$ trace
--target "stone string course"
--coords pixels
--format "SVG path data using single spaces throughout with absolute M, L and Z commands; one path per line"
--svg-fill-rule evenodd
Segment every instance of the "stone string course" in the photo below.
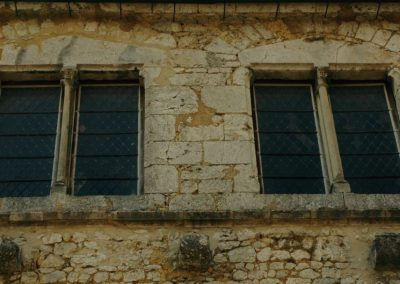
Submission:
M 85 226 L 34 228 L 14 229 L 7 233 L 15 236 L 14 240 L 23 248 L 24 272 L 7 276 L 11 283 L 163 283 L 223 283 L 324 284 L 399 283 L 400 273 L 395 271 L 385 271 L 375 272 L 368 267 L 368 249 L 374 235 L 383 229 L 378 226 L 365 227 L 354 223 L 352 228 L 340 226 L 275 226 L 268 228 L 249 227 L 232 229 L 223 226 L 192 229 L 173 227 L 137 227 L 116 225 L 112 226 Z M 209 236 L 213 259 L 212 264 L 206 272 L 181 270 L 176 265 L 180 237 L 194 231 Z M 399 231 L 399 225 L 386 227 Z

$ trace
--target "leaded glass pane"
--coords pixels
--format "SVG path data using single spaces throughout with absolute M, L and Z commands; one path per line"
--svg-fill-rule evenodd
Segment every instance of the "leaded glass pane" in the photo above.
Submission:
M 263 178 L 264 187 L 268 188 L 269 192 L 276 194 L 290 194 L 294 193 L 299 194 L 318 194 L 322 193 L 322 189 L 324 188 L 324 181 L 320 178 Z
M 125 195 L 137 192 L 138 174 L 138 134 L 139 116 L 138 107 L 139 97 L 138 86 L 109 86 L 86 86 L 81 88 L 77 146 L 75 170 L 75 179 L 74 194 L 79 195 Z
M 264 188 L 264 193 L 277 193 L 281 194 L 298 193 L 324 193 L 324 178 L 322 172 L 321 157 L 318 144 L 318 140 L 315 122 L 315 115 L 312 100 L 311 86 L 307 85 L 298 86 L 290 85 L 271 86 L 261 85 L 255 85 L 255 99 L 257 111 L 257 126 L 259 138 L 259 146 Z
M 0 99 L 0 196 L 40 196 L 49 195 L 53 169 L 54 154 L 60 95 L 60 87 L 24 87 L 3 87 Z
M 385 87 L 382 83 L 374 85 L 345 85 L 333 86 L 329 88 L 338 140 L 344 173 L 345 177 L 351 185 L 352 192 L 359 193 L 400 193 L 400 162 L 399 155 L 389 109 L 386 98 L 385 91 Z

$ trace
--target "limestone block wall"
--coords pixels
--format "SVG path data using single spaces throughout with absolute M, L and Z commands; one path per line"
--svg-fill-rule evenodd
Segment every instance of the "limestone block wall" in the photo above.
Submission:
M 275 209 L 282 204 L 273 199 L 267 204 L 260 192 L 255 151 L 250 90 L 256 66 L 264 64 L 311 64 L 322 67 L 332 64 L 383 64 L 400 68 L 400 3 L 366 4 L 312 4 L 269 4 L 123 4 L 121 10 L 118 4 L 71 4 L 69 11 L 67 3 L 22 3 L 0 2 L 0 66 L 13 67 L 48 65 L 78 66 L 89 65 L 101 70 L 106 66 L 131 64 L 137 66 L 142 79 L 145 93 L 144 144 L 144 188 L 139 197 L 74 199 L 65 193 L 58 193 L 42 199 L 0 199 L 0 233 L 21 245 L 23 256 L 22 272 L 1 276 L 4 283 L 155 283 L 288 283 L 324 284 L 333 283 L 400 283 L 399 271 L 375 271 L 368 262 L 368 253 L 375 235 L 388 232 L 400 233 L 396 218 L 385 211 L 387 203 L 395 207 L 398 197 L 382 197 L 378 217 L 372 221 L 363 209 L 373 203 L 369 197 L 355 201 L 338 194 L 328 201 L 319 196 L 315 202 L 303 197 L 288 196 L 283 206 L 296 217 L 309 216 L 313 221 L 301 223 L 294 219 L 254 224 L 250 214 L 237 223 L 230 221 L 230 211 L 247 212 L 262 208 Z M 180 269 L 176 259 L 180 237 L 195 231 L 209 237 L 213 260 L 207 271 L 189 271 Z M 328 216 L 334 219 L 354 214 L 361 220 L 323 221 L 315 211 L 305 215 L 296 211 L 300 204 L 307 209 L 317 205 L 324 209 L 340 203 L 341 215 L 335 211 Z M 181 212 L 212 212 L 226 212 L 224 221 L 199 225 Z M 139 218 L 145 223 L 111 222 L 109 216 L 126 216 L 122 213 Z M 63 216 L 89 219 L 78 224 L 59 221 L 47 223 L 45 218 L 62 220 Z M 174 221 L 187 220 L 177 224 L 154 220 L 172 211 Z M 149 211 L 159 214 L 146 224 L 147 215 L 134 215 Z M 392 219 L 385 223 L 381 220 L 389 215 Z M 270 219 L 268 213 L 257 218 Z

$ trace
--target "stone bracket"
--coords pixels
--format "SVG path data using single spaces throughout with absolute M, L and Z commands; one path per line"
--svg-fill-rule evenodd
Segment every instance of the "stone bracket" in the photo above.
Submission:
M 400 234 L 390 233 L 386 233 L 388 234 L 378 235 L 373 242 L 370 253 L 369 259 L 374 269 L 379 270 L 400 270 Z

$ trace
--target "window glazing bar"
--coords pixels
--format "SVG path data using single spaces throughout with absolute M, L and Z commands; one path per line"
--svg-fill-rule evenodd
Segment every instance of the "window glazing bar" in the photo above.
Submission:
M 61 81 L 64 88 L 64 94 L 62 110 L 59 151 L 57 171 L 56 180 L 56 185 L 62 186 L 66 186 L 67 182 L 69 165 L 69 158 L 68 156 L 70 151 L 69 148 L 71 133 L 71 115 L 72 101 L 75 91 L 75 86 L 77 71 L 73 68 L 64 68 L 62 71 L 63 75 L 63 79 Z
M 329 181 L 331 186 L 331 193 L 351 192 L 350 186 L 344 177 L 343 169 L 341 161 L 338 143 L 332 110 L 328 92 L 327 77 L 327 70 L 324 68 L 316 68 L 316 84 L 317 94 L 316 99 L 318 110 L 319 123 L 321 130 L 323 144 L 323 148 L 326 159 L 326 163 Z

